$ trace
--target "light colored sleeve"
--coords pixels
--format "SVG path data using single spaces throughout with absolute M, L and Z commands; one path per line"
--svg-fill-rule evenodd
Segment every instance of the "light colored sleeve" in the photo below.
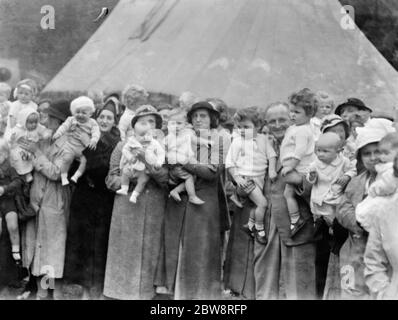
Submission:
M 156 158 L 155 164 L 159 167 L 163 165 L 165 163 L 166 155 L 165 151 L 161 144 L 156 140 L 154 140 L 154 142 Z
M 369 232 L 373 224 L 374 216 L 378 214 L 376 213 L 378 212 L 381 205 L 381 201 L 383 201 L 383 199 L 379 197 L 372 197 L 368 196 L 356 206 L 355 211 L 355 215 L 356 219 L 365 230 Z
M 124 143 L 123 142 L 119 142 L 113 151 L 111 155 L 110 162 L 109 171 L 107 176 L 105 180 L 106 185 L 109 190 L 114 191 L 120 189 L 121 185 L 121 178 L 120 163 L 122 156 L 122 151 Z
M 348 185 L 341 199 L 341 203 L 337 205 L 336 216 L 337 221 L 345 228 L 351 232 L 355 234 L 362 235 L 363 231 L 361 227 L 358 225 L 355 214 L 355 207 L 352 202 L 352 198 L 355 191 L 356 185 L 353 179 Z
M 92 126 L 91 127 L 91 141 L 98 143 L 99 140 L 101 135 L 100 129 L 98 123 L 93 119 L 91 119 Z
M 67 133 L 71 127 L 74 117 L 68 117 L 57 130 L 54 135 L 54 136 L 58 138 L 63 135 Z
M 16 118 L 18 110 L 17 111 L 18 107 L 15 102 L 11 103 L 8 115 L 8 122 L 7 127 L 10 129 L 14 128 L 16 124 Z
M 57 157 L 52 161 L 49 160 L 45 154 L 41 154 L 41 155 L 33 160 L 33 164 L 36 171 L 40 172 L 43 175 L 50 180 L 56 181 L 60 180 L 61 170 L 61 166 L 63 162 L 63 161 L 62 157 Z
M 344 174 L 350 177 L 351 179 L 357 175 L 356 162 L 357 161 L 351 161 L 347 158 L 345 156 L 344 161 L 344 166 L 343 170 Z
M 241 144 L 241 139 L 237 137 L 232 142 L 228 151 L 225 162 L 225 168 L 227 169 L 229 168 L 236 167 L 236 165 L 239 155 Z
M 379 299 L 383 299 L 383 295 L 388 289 L 390 285 L 390 279 L 388 275 L 388 266 L 389 264 L 388 259 L 383 248 L 382 241 L 381 232 L 379 222 L 379 218 L 375 218 L 373 222 L 373 226 L 370 231 L 368 239 L 364 256 L 365 269 L 364 270 L 365 280 L 366 284 L 369 288 L 370 292 L 374 295 Z
M 121 116 L 118 127 L 120 132 L 122 142 L 123 141 L 125 140 L 127 135 L 127 131 L 129 130 L 130 123 L 128 114 L 126 112 Z
M 310 147 L 309 145 L 309 141 L 310 137 L 309 136 L 309 132 L 306 130 L 298 130 L 296 135 L 294 136 L 295 140 L 295 146 L 294 151 L 293 158 L 300 160 L 308 153 Z

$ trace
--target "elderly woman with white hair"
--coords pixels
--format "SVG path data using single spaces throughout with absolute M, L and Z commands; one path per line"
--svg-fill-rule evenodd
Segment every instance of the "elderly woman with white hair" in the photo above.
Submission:
M 131 124 L 131 120 L 132 120 L 138 107 L 142 105 L 146 104 L 149 95 L 145 88 L 139 85 L 132 84 L 127 86 L 122 93 L 122 102 L 126 108 L 123 114 L 120 119 L 118 127 L 119 128 L 122 141 L 123 141 L 132 134 L 133 129 Z

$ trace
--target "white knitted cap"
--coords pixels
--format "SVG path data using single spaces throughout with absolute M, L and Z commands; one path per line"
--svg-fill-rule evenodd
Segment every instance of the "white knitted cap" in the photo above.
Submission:
M 93 113 L 95 110 L 95 108 L 93 100 L 86 96 L 80 96 L 72 101 L 70 107 L 71 114 L 74 115 L 77 108 L 86 107 L 90 108 Z

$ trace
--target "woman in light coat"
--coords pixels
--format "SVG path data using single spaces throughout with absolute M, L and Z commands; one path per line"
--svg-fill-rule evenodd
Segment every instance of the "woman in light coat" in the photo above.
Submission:
M 365 266 L 365 280 L 372 296 L 378 299 L 398 299 L 398 215 L 397 211 L 398 203 L 398 192 L 393 195 L 388 197 L 379 197 L 379 210 L 374 213 L 374 218 L 372 227 L 370 230 L 364 258 Z M 395 170 L 398 174 L 397 160 L 395 160 Z
M 381 130 L 362 128 L 357 128 L 358 134 L 356 141 L 357 145 L 357 161 L 362 164 L 365 169 L 361 174 L 353 178 L 347 186 L 341 203 L 337 208 L 336 217 L 339 223 L 350 232 L 340 251 L 341 299 L 370 299 L 369 291 L 365 283 L 364 272 L 365 265 L 364 260 L 365 249 L 368 237 L 367 232 L 357 223 L 355 215 L 355 208 L 367 195 L 369 186 L 375 181 L 376 173 L 375 166 L 379 161 L 379 156 L 378 143 L 386 133 Z
M 37 294 L 37 299 L 44 299 L 48 298 L 48 289 L 55 289 L 55 279 L 61 279 L 63 275 L 65 253 L 66 233 L 67 221 L 71 196 L 71 189 L 68 187 L 63 187 L 60 178 L 60 169 L 62 162 L 62 138 L 52 144 L 46 143 L 38 149 L 26 143 L 25 147 L 35 154 L 34 167 L 35 171 L 30 194 L 31 204 L 37 213 L 36 217 L 28 221 L 22 229 L 22 248 L 23 266 L 31 270 L 31 274 L 36 277 L 38 289 Z M 69 105 L 68 101 L 60 101 L 52 104 L 48 110 L 49 119 L 48 124 L 48 128 L 54 132 L 67 117 L 70 116 Z

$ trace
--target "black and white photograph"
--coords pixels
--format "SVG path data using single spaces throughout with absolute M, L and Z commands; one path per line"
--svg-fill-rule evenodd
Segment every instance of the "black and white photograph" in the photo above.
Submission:
M 252 301 L 289 300 L 398 300 L 398 0 L 0 0 L 0 300 L 31 300 L 94 301 L 149 300 L 144 313 L 150 318 L 222 315 L 230 317 L 249 316 Z

